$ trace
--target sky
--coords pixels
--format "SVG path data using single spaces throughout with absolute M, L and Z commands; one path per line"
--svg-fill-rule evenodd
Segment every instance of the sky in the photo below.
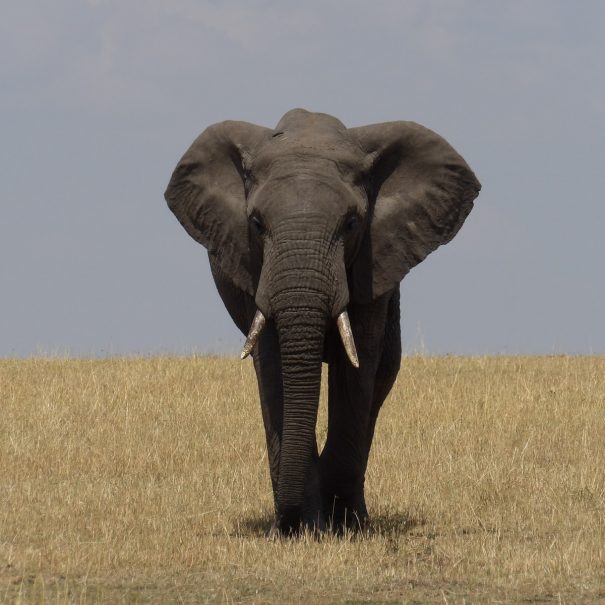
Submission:
M 232 1 L 156 0 L 6 0 L 0 7 L 0 356 L 65 355 L 80 356 L 235 353 L 243 342 L 216 293 L 204 249 L 187 235 L 165 205 L 163 193 L 176 162 L 199 133 L 215 122 L 233 118 L 271 127 L 294 106 L 333 114 L 350 127 L 392 120 L 415 120 L 444 136 L 469 163 L 484 186 L 472 212 L 456 238 L 417 266 L 402 282 L 402 324 L 404 352 L 438 354 L 605 354 L 605 2 L 595 1 L 519 0 L 363 0 L 236 0 Z

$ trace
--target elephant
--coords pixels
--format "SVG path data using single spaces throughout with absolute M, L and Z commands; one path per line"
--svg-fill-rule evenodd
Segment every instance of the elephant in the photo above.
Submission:
M 365 474 L 378 413 L 394 382 L 401 364 L 400 283 L 404 276 L 430 253 L 456 236 L 482 187 L 466 162 L 442 137 L 415 122 L 396 121 L 350 128 L 329 114 L 293 109 L 284 115 L 274 129 L 240 121 L 225 121 L 210 126 L 192 143 L 175 168 L 164 196 L 169 207 L 189 235 L 207 249 L 213 278 L 226 309 L 246 339 L 241 358 L 251 353 L 258 383 L 275 509 L 273 531 L 280 535 L 311 531 L 358 529 L 365 527 L 369 519 L 364 494 Z M 323 362 L 328 364 L 328 429 L 323 451 L 317 451 L 316 430 Z

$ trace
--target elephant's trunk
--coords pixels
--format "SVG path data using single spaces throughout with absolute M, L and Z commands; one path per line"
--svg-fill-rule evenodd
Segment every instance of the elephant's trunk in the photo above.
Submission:
M 307 215 L 299 218 L 300 225 L 289 222 L 284 231 L 274 233 L 274 245 L 265 259 L 271 311 L 278 333 L 281 357 L 284 409 L 277 497 L 278 525 L 282 531 L 297 531 L 303 523 L 307 526 L 322 525 L 317 461 L 317 450 L 315 432 L 319 399 L 325 334 L 335 299 L 335 281 L 334 276 L 335 250 L 324 226 Z
M 281 312 L 276 319 L 281 350 L 284 405 L 281 450 L 277 498 L 279 527 L 285 532 L 295 531 L 303 524 L 310 526 L 321 526 L 322 521 L 318 516 L 320 501 L 318 478 L 314 477 L 317 452 L 315 433 L 319 400 L 326 315 L 322 309 L 299 308 Z

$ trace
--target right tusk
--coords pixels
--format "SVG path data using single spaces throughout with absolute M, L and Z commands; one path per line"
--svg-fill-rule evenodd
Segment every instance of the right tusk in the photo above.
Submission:
M 264 316 L 260 310 L 257 310 L 255 315 L 247 338 L 241 353 L 240 358 L 243 360 L 248 356 L 254 347 L 260 334 L 265 326 L 266 320 Z
M 351 363 L 355 368 L 359 368 L 359 363 L 354 340 L 352 331 L 347 311 L 345 310 L 337 317 L 337 323 L 340 335 L 346 352 Z

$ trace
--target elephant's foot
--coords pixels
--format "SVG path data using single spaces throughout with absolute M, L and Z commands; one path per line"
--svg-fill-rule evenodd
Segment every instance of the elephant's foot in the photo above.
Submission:
M 275 522 L 270 531 L 268 536 L 271 540 L 280 537 L 293 537 L 300 536 L 307 532 L 319 535 L 325 531 L 327 526 L 324 515 L 322 510 L 317 510 L 313 513 L 306 512 L 301 514 L 300 509 L 287 509 L 277 514 Z
M 280 505 L 280 500 L 278 489 L 274 489 L 275 509 L 276 513 L 274 527 L 271 531 L 272 535 L 289 536 L 297 536 L 307 532 L 320 534 L 326 530 L 326 522 L 321 494 L 319 472 L 316 453 L 313 458 L 309 469 L 302 501 L 295 505 Z M 278 478 L 274 485 L 279 486 Z
M 369 518 L 363 494 L 359 494 L 351 498 L 344 498 L 331 494 L 325 496 L 324 501 L 325 502 L 324 511 L 327 521 L 328 526 L 334 533 L 342 533 L 345 531 L 351 531 L 355 532 L 362 531 L 368 524 Z

